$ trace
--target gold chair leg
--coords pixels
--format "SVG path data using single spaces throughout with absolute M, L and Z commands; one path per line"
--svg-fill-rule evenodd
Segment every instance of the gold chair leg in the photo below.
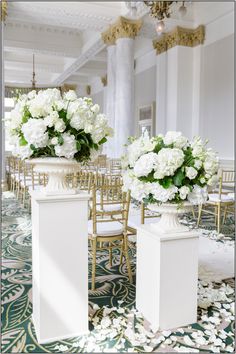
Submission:
M 218 218 L 217 220 L 218 210 L 217 206 L 215 206 L 215 226 L 217 226 L 217 222 Z
M 97 241 L 95 238 L 92 242 L 92 291 L 96 290 L 95 289 L 95 282 L 96 266 L 96 255 Z
M 227 209 L 228 208 L 226 204 L 224 211 L 223 219 L 222 224 L 222 226 L 225 222 L 226 221 Z
M 195 214 L 194 207 L 192 207 L 192 214 L 193 218 L 195 218 Z
M 220 233 L 221 223 L 221 206 L 219 202 L 218 206 L 217 221 L 217 229 L 218 233 Z
M 197 226 L 198 228 L 200 223 L 202 212 L 202 204 L 200 204 L 198 208 L 198 215 Z
M 124 246 L 124 242 L 122 242 L 121 252 L 120 250 L 121 253 L 120 256 L 120 266 L 122 264 L 123 260 Z
M 130 284 L 131 283 L 133 282 L 132 277 L 132 275 L 130 263 L 128 252 L 128 243 L 127 236 L 124 236 L 123 243 L 124 241 L 124 253 L 126 260 L 127 267 Z

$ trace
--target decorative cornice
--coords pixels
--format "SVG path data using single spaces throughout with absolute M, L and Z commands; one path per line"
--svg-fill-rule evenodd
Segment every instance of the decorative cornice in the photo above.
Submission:
M 112 25 L 104 32 L 102 34 L 102 38 L 105 44 L 110 45 L 114 45 L 117 39 L 120 38 L 135 38 L 135 37 L 139 31 L 142 25 L 142 20 L 135 20 L 127 19 L 123 17 L 119 17 L 117 21 Z
M 102 77 L 101 76 L 101 81 L 104 87 L 107 86 L 107 75 L 106 75 Z
M 7 15 L 7 1 L 2 0 L 1 3 L 1 21 L 4 22 L 5 22 Z
M 172 31 L 168 33 L 163 33 L 163 34 L 160 39 L 153 40 L 153 46 L 155 50 L 156 48 L 156 54 L 160 54 L 177 45 L 190 47 L 194 47 L 198 45 L 203 44 L 205 37 L 205 28 L 202 24 L 195 29 L 193 29 L 183 28 L 178 26 Z

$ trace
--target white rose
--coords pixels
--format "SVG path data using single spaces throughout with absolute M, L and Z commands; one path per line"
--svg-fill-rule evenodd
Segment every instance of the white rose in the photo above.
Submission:
M 201 177 L 200 179 L 200 183 L 204 184 L 206 181 L 204 177 Z
M 198 172 L 195 168 L 191 167 L 185 167 L 186 175 L 189 179 L 193 179 L 197 176 Z
M 169 145 L 173 144 L 174 147 L 181 149 L 186 148 L 188 144 L 188 140 L 187 138 L 183 136 L 181 132 L 169 131 L 165 136 L 163 139 L 165 145 Z
M 66 128 L 66 126 L 63 120 L 61 119 L 60 119 L 56 121 L 55 126 L 55 130 L 59 132 L 63 132 Z
M 155 169 L 156 164 L 158 155 L 155 153 L 151 152 L 141 156 L 136 162 L 134 166 L 134 173 L 137 177 L 146 176 Z
M 77 152 L 75 136 L 68 133 L 64 133 L 62 134 L 63 140 L 63 144 L 61 145 L 56 145 L 55 148 L 55 152 L 57 156 L 61 157 L 65 157 L 69 159 L 73 158 L 76 152 Z
M 215 188 L 217 184 L 219 179 L 218 180 L 218 175 L 214 175 L 207 181 L 207 185 L 208 185 L 213 188 Z
M 198 159 L 197 158 L 194 162 L 194 166 L 198 171 L 200 169 L 202 165 L 202 161 Z
M 57 137 L 53 137 L 51 140 L 51 144 L 53 145 L 57 145 L 58 143 L 58 138 Z
M 181 199 L 184 200 L 185 200 L 190 191 L 189 187 L 185 186 L 181 186 L 183 187 L 179 188 L 179 194 Z
M 64 107 L 64 102 L 61 100 L 59 100 L 55 102 L 55 108 L 58 110 L 56 111 L 61 111 Z
M 84 121 L 82 117 L 83 116 L 81 116 L 77 113 L 73 115 L 70 121 L 70 126 L 73 128 L 77 129 L 77 130 L 85 128 L 84 127 Z
M 192 152 L 193 157 L 194 157 L 198 158 L 202 160 L 204 158 L 205 154 L 205 148 L 200 137 L 195 137 L 192 143 L 191 142 Z
M 206 153 L 206 158 L 203 164 L 203 166 L 207 174 L 213 175 L 218 171 L 219 165 L 219 160 L 215 153 L 210 150 L 212 149 L 208 149 L 208 151 Z
M 68 90 L 70 91 L 66 92 L 64 96 L 67 101 L 75 101 L 77 98 L 76 92 L 73 90 Z
M 98 114 L 100 110 L 100 108 L 98 104 L 96 104 L 91 107 L 91 111 L 95 113 L 96 114 Z

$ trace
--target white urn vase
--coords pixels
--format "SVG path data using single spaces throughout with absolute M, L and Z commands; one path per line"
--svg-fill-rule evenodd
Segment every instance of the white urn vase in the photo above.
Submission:
M 161 205 L 155 204 L 150 204 L 146 207 L 151 211 L 160 213 L 161 215 L 160 221 L 157 223 L 152 224 L 152 229 L 160 233 L 179 233 L 188 232 L 189 228 L 186 226 L 182 225 L 179 221 L 178 215 L 188 211 L 192 208 L 192 204 L 188 202 L 184 202 L 183 204 L 167 203 L 159 204 Z
M 41 158 L 34 158 L 30 160 L 26 162 L 33 165 L 34 172 L 39 173 L 44 173 L 48 175 L 48 182 L 46 186 L 41 186 L 41 191 L 46 195 L 67 195 L 76 194 L 77 190 L 70 187 L 66 180 L 66 175 L 78 172 L 80 168 L 80 164 L 76 161 L 71 159 L 51 157 L 43 157 Z

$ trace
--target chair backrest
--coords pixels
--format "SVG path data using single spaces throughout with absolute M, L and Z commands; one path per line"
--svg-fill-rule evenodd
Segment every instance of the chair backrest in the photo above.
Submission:
M 223 170 L 223 168 L 220 172 L 219 183 L 219 195 L 220 197 L 223 192 L 223 189 L 226 188 L 226 189 L 229 188 L 229 190 L 233 188 L 234 188 L 235 182 L 235 171 L 233 170 Z
M 145 224 L 145 219 L 147 219 L 152 218 L 152 219 L 160 216 L 160 214 L 158 213 L 151 212 L 143 202 L 141 202 L 140 210 L 141 212 L 141 224 Z
M 99 187 L 93 186 L 92 191 L 92 214 L 93 230 L 93 234 L 96 234 L 97 230 L 97 223 L 104 222 L 111 222 L 118 221 L 123 224 L 124 233 L 127 233 L 128 219 L 129 210 L 130 202 L 130 192 L 125 192 L 122 190 L 123 184 L 113 184 L 109 185 L 104 185 Z

